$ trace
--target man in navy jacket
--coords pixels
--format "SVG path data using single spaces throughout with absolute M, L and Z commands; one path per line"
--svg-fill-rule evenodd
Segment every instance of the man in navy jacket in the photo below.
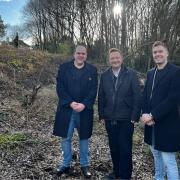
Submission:
M 82 172 L 86 178 L 90 178 L 91 174 L 88 167 L 89 166 L 88 151 L 88 139 L 92 136 L 93 118 L 93 106 L 95 101 L 97 90 L 97 69 L 93 66 L 85 62 L 87 57 L 87 49 L 83 46 L 77 46 L 74 54 L 74 58 L 72 61 L 65 63 L 60 66 L 57 78 L 57 92 L 59 99 L 56 116 L 53 135 L 62 137 L 61 145 L 63 153 L 63 162 L 57 170 L 57 174 L 60 175 L 64 173 L 68 173 L 70 168 L 70 164 L 72 159 L 71 145 L 71 141 L 73 133 L 75 127 L 78 131 L 79 136 L 80 158 L 80 163 Z
M 134 122 L 137 122 L 139 120 L 140 112 L 140 89 L 139 82 L 137 77 L 137 73 L 133 70 L 126 67 L 123 63 L 123 58 L 121 53 L 117 48 L 113 48 L 109 50 L 109 62 L 111 66 L 108 70 L 104 72 L 101 76 L 99 91 L 98 96 L 98 108 L 100 121 L 101 120 L 105 121 L 106 130 L 108 135 L 111 155 L 113 166 L 113 172 L 106 176 L 108 180 L 109 179 L 118 179 L 116 178 L 125 179 L 131 179 L 132 171 L 132 139 L 134 128 Z
M 180 119 L 178 110 L 180 94 L 180 68 L 172 64 L 168 63 L 168 50 L 165 44 L 161 41 L 157 41 L 153 44 L 152 51 L 153 57 L 156 67 L 147 72 L 147 79 L 143 95 L 142 120 L 145 125 L 145 142 L 149 145 L 154 157 L 155 169 L 155 180 L 163 180 L 166 173 L 169 180 L 178 180 L 178 169 L 175 156 L 175 152 L 180 150 Z

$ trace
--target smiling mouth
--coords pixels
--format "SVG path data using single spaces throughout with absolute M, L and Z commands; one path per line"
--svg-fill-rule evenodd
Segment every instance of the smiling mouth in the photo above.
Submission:
M 155 57 L 156 60 L 160 60 L 164 58 L 162 57 Z

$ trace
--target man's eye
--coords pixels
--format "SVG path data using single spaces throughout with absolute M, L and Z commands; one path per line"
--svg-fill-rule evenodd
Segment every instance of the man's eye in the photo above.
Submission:
M 85 55 L 85 53 L 76 53 L 79 55 Z

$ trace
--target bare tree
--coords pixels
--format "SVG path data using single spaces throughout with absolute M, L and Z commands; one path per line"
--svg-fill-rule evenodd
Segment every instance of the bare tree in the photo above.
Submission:
M 58 50 L 59 44 L 63 41 L 64 37 L 68 37 L 72 43 L 82 42 L 86 44 L 91 55 L 101 63 L 106 61 L 107 52 L 110 47 L 116 47 L 121 49 L 125 55 L 126 61 L 129 65 L 138 69 L 142 69 L 145 71 L 150 68 L 152 64 L 151 51 L 151 45 L 156 40 L 165 40 L 169 46 L 171 57 L 175 57 L 180 56 L 179 48 L 180 46 L 180 0 L 154 0 L 150 1 L 146 0 L 70 0 L 66 1 L 60 0 L 29 0 L 25 9 L 25 15 L 27 19 L 26 23 L 30 33 L 31 33 L 38 47 L 43 50 L 48 50 L 53 47 L 55 52 Z M 117 14 L 113 14 L 113 8 L 118 5 L 121 6 L 121 12 Z

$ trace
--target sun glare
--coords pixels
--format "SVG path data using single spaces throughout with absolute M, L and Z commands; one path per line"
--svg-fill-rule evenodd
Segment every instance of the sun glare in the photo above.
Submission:
M 122 10 L 122 6 L 118 5 L 114 6 L 113 10 L 114 14 L 120 14 Z

